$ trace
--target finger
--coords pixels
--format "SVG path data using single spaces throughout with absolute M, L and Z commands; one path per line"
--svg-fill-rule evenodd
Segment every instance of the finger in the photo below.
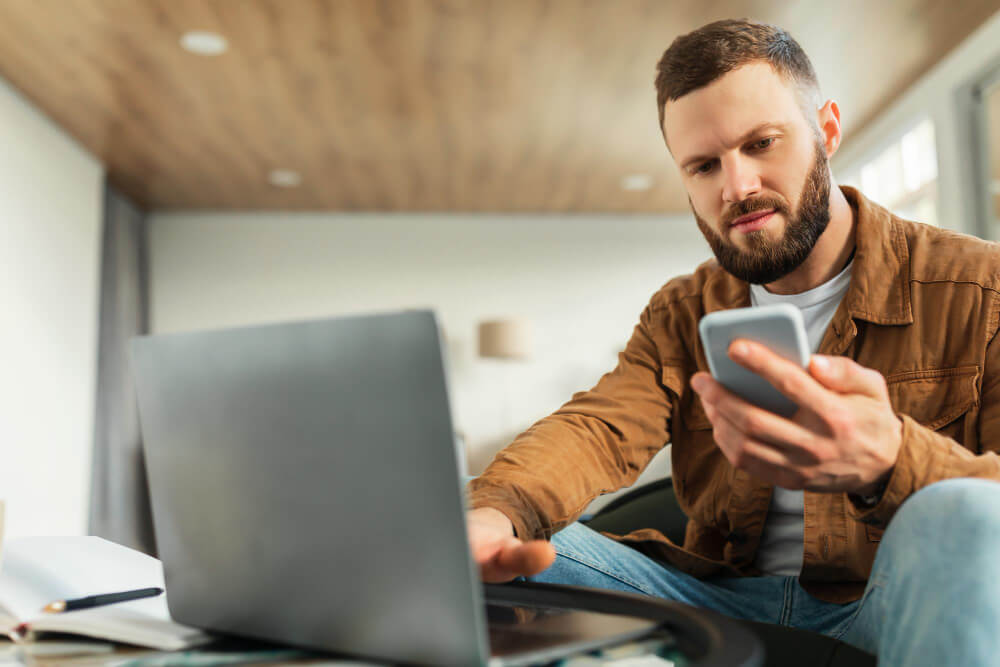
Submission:
M 730 345 L 729 355 L 732 360 L 762 377 L 780 392 L 801 407 L 807 407 L 819 412 L 821 407 L 831 399 L 831 393 L 800 366 L 778 355 L 763 345 L 744 339 L 738 339 Z
M 700 394 L 707 413 L 710 409 L 725 418 L 740 432 L 754 439 L 770 444 L 797 455 L 803 461 L 815 462 L 810 450 L 815 440 L 815 434 L 803 426 L 769 411 L 753 405 L 729 391 L 717 381 L 698 381 L 701 388 Z
M 491 561 L 480 565 L 480 578 L 485 583 L 507 583 L 519 576 L 517 573 L 501 568 Z
M 541 539 L 523 543 L 515 538 L 509 538 L 494 555 L 491 559 L 480 565 L 481 576 L 484 581 L 491 583 L 497 583 L 509 581 L 519 576 L 531 576 L 539 573 L 549 567 L 555 559 L 556 555 L 554 547 L 548 542 Z
M 720 413 L 717 418 L 717 425 L 714 429 L 717 443 L 735 467 L 745 467 L 747 463 L 759 462 L 783 469 L 795 469 L 812 466 L 819 462 L 818 458 L 809 450 L 796 446 L 777 446 L 749 435 Z
M 493 560 L 503 547 L 503 540 L 495 540 L 487 542 L 477 542 L 473 544 L 472 554 L 474 561 L 481 566 Z
M 877 398 L 887 398 L 888 394 L 884 377 L 878 371 L 864 367 L 852 360 L 841 356 L 813 355 L 810 362 L 809 369 L 811 375 L 827 388 L 840 393 L 858 393 Z
M 488 583 L 501 583 L 509 581 L 519 576 L 517 572 L 512 571 L 501 565 L 499 561 L 501 553 L 505 550 L 517 549 L 522 543 L 515 536 L 494 541 L 477 549 L 474 556 L 479 567 L 482 580 Z
M 806 488 L 806 478 L 796 468 L 774 464 L 762 458 L 753 457 L 747 459 L 746 463 L 741 467 L 752 476 L 769 484 L 789 490 L 800 490 Z
M 521 543 L 511 548 L 504 548 L 499 555 L 497 561 L 502 566 L 518 573 L 523 576 L 531 576 L 539 573 L 547 568 L 554 562 L 556 555 L 555 549 L 549 542 L 542 540 L 533 540 L 528 542 Z
M 749 438 L 741 438 L 735 442 L 729 430 L 733 426 L 721 418 L 720 423 L 721 438 L 726 444 L 720 443 L 720 448 L 731 453 L 726 455 L 734 467 L 745 471 L 765 482 L 788 489 L 802 489 L 809 477 L 807 473 L 808 465 L 800 465 L 779 449 Z

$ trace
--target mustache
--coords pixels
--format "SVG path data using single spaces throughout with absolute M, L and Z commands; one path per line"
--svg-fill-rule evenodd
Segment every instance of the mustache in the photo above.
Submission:
M 789 213 L 789 209 L 786 203 L 782 200 L 775 197 L 765 196 L 756 198 L 743 200 L 731 206 L 722 216 L 721 221 L 723 229 L 728 228 L 737 219 L 743 216 L 760 211 L 768 210 L 772 209 L 779 213 L 783 213 L 787 217 Z

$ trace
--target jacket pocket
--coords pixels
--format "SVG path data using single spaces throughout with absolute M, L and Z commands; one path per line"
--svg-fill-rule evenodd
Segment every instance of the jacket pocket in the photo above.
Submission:
M 909 416 L 922 425 L 933 430 L 939 430 L 953 423 L 975 406 L 978 401 L 977 383 L 979 367 L 972 365 L 952 368 L 909 371 L 890 375 L 886 379 L 889 396 L 895 412 Z

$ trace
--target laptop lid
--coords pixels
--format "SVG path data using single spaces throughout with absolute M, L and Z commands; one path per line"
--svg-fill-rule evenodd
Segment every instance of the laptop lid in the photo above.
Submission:
M 177 621 L 201 628 L 389 660 L 444 665 L 484 664 L 488 657 L 481 586 L 468 551 L 459 474 L 437 324 L 431 311 L 398 313 L 134 338 L 132 354 L 158 549 L 164 567 L 170 613 Z

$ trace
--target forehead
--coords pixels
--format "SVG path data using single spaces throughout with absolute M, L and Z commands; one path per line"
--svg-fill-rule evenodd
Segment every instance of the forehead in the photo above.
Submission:
M 795 85 L 780 75 L 768 63 L 752 63 L 730 71 L 710 84 L 665 105 L 664 116 L 664 132 L 671 151 L 676 161 L 682 164 L 685 158 L 696 155 L 711 155 L 733 146 L 748 131 L 764 123 L 803 124 L 804 120 L 798 102 Z

